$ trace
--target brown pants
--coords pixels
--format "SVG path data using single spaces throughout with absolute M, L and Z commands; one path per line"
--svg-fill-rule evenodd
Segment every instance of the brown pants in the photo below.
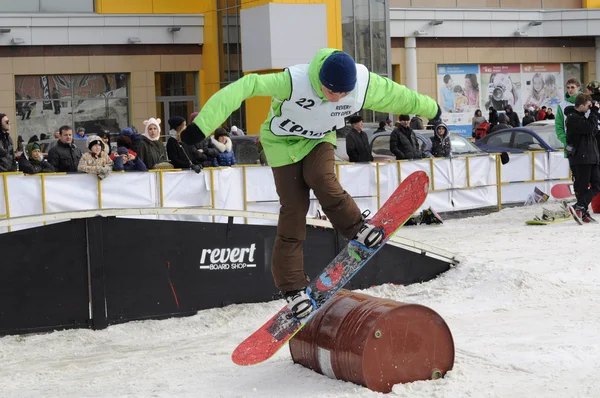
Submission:
M 353 238 L 361 227 L 363 222 L 360 210 L 350 195 L 342 188 L 337 179 L 334 169 L 334 147 L 328 143 L 318 144 L 301 162 L 280 167 L 273 168 L 275 183 L 281 206 L 278 223 L 277 234 L 274 245 L 272 260 L 272 272 L 276 287 L 282 291 L 288 291 L 300 289 L 307 285 L 307 279 L 303 265 L 303 253 L 302 244 L 306 237 L 306 217 L 309 207 L 309 191 L 313 190 L 325 213 L 335 228 L 344 236 L 349 239 Z

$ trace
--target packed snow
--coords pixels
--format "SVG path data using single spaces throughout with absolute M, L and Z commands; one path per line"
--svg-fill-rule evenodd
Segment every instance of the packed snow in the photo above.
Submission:
M 573 221 L 546 226 L 525 226 L 524 221 L 542 212 L 540 205 L 530 207 L 512 208 L 488 215 L 447 221 L 443 226 L 404 227 L 398 234 L 459 254 L 464 259 L 459 265 L 430 282 L 405 286 L 384 285 L 362 291 L 367 294 L 428 306 L 443 316 L 452 331 L 456 349 L 454 369 L 442 379 L 395 386 L 388 396 L 417 397 L 600 397 L 600 381 L 596 376 L 600 363 L 598 335 L 600 328 L 600 269 L 598 265 L 600 224 L 579 226 Z M 385 396 L 357 385 L 327 378 L 292 362 L 288 348 L 284 347 L 271 360 L 255 366 L 241 367 L 231 363 L 230 355 L 237 345 L 282 306 L 282 301 L 241 305 L 203 311 L 192 317 L 155 321 L 136 322 L 114 326 L 102 331 L 75 330 L 28 336 L 8 336 L 0 339 L 0 397 L 128 397 L 132 396 L 149 397 L 372 397 Z

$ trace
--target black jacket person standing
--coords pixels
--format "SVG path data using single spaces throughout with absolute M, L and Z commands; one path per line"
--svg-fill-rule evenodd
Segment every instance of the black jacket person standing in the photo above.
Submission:
M 575 100 L 575 109 L 567 118 L 566 126 L 567 134 L 566 139 L 567 143 L 566 150 L 568 154 L 569 163 L 575 172 L 574 188 L 578 199 L 576 203 L 569 208 L 575 220 L 579 223 L 592 221 L 588 212 L 588 206 L 596 194 L 600 193 L 600 153 L 597 142 L 598 124 L 597 116 L 598 110 L 596 106 L 592 106 L 592 100 L 589 94 L 578 94 Z
M 346 138 L 346 149 L 350 162 L 369 162 L 373 161 L 373 157 L 370 148 L 367 135 L 362 131 L 363 125 L 363 120 L 361 116 L 355 115 L 349 118 L 349 122 L 352 126 L 352 130 L 348 134 Z
M 399 122 L 399 126 L 395 128 L 390 137 L 390 151 L 396 156 L 396 160 L 409 159 L 422 159 L 422 153 L 419 142 L 413 130 L 409 127 L 410 115 L 400 115 Z

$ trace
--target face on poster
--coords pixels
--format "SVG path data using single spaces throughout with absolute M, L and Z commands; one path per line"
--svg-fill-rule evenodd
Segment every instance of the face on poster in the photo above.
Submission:
M 479 108 L 480 100 L 480 85 L 478 74 L 479 69 L 477 65 L 438 65 L 438 102 L 442 109 L 442 121 L 448 125 L 450 130 L 463 135 L 470 136 L 472 131 L 471 123 L 475 111 Z
M 478 76 L 478 65 L 438 65 L 438 101 L 441 105 L 443 111 L 450 113 L 472 113 L 479 107 L 480 99 L 480 86 Z
M 562 81 L 561 64 L 522 64 L 522 80 L 524 84 L 523 95 L 525 99 L 524 104 L 525 109 L 538 109 L 544 106 L 552 108 L 556 108 L 563 98 L 564 94 Z
M 480 75 L 482 90 L 482 101 L 486 110 L 492 107 L 499 111 L 504 111 L 506 107 L 510 105 L 514 111 L 522 113 L 521 78 L 520 64 L 512 65 L 480 65 Z

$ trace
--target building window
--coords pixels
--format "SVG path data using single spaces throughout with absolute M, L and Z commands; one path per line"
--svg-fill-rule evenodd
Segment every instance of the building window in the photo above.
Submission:
M 240 30 L 240 18 L 241 0 L 217 0 L 217 20 L 219 24 L 218 30 L 219 36 L 219 46 L 220 88 L 222 88 L 242 77 L 243 78 Z M 227 127 L 236 126 L 246 130 L 245 109 L 245 102 L 241 107 L 232 113 L 226 122 Z
M 107 130 L 111 133 L 119 133 L 121 129 L 129 125 L 129 74 L 94 74 L 92 75 L 59 75 L 15 76 L 15 88 L 17 123 L 17 133 L 27 142 L 34 134 L 40 139 L 41 134 L 46 134 L 49 139 L 56 130 L 63 125 L 69 125 L 76 129 L 81 126 L 86 129 L 86 134 L 92 134 Z
M 197 73 L 189 72 L 168 72 L 166 73 L 155 73 L 155 90 L 157 111 L 157 115 L 163 122 L 163 134 L 167 134 L 169 130 L 168 125 L 169 118 L 176 116 L 181 116 L 189 122 L 189 118 L 192 113 L 198 110 L 197 90 L 198 78 Z
M 388 43 L 389 39 L 386 24 L 386 15 L 389 9 L 388 0 L 341 0 L 342 22 L 342 34 L 343 50 L 352 56 L 357 63 L 364 64 L 370 71 L 385 77 L 391 77 L 388 68 Z M 366 122 L 377 122 L 387 119 L 389 115 L 368 110 L 362 110 L 360 114 Z

